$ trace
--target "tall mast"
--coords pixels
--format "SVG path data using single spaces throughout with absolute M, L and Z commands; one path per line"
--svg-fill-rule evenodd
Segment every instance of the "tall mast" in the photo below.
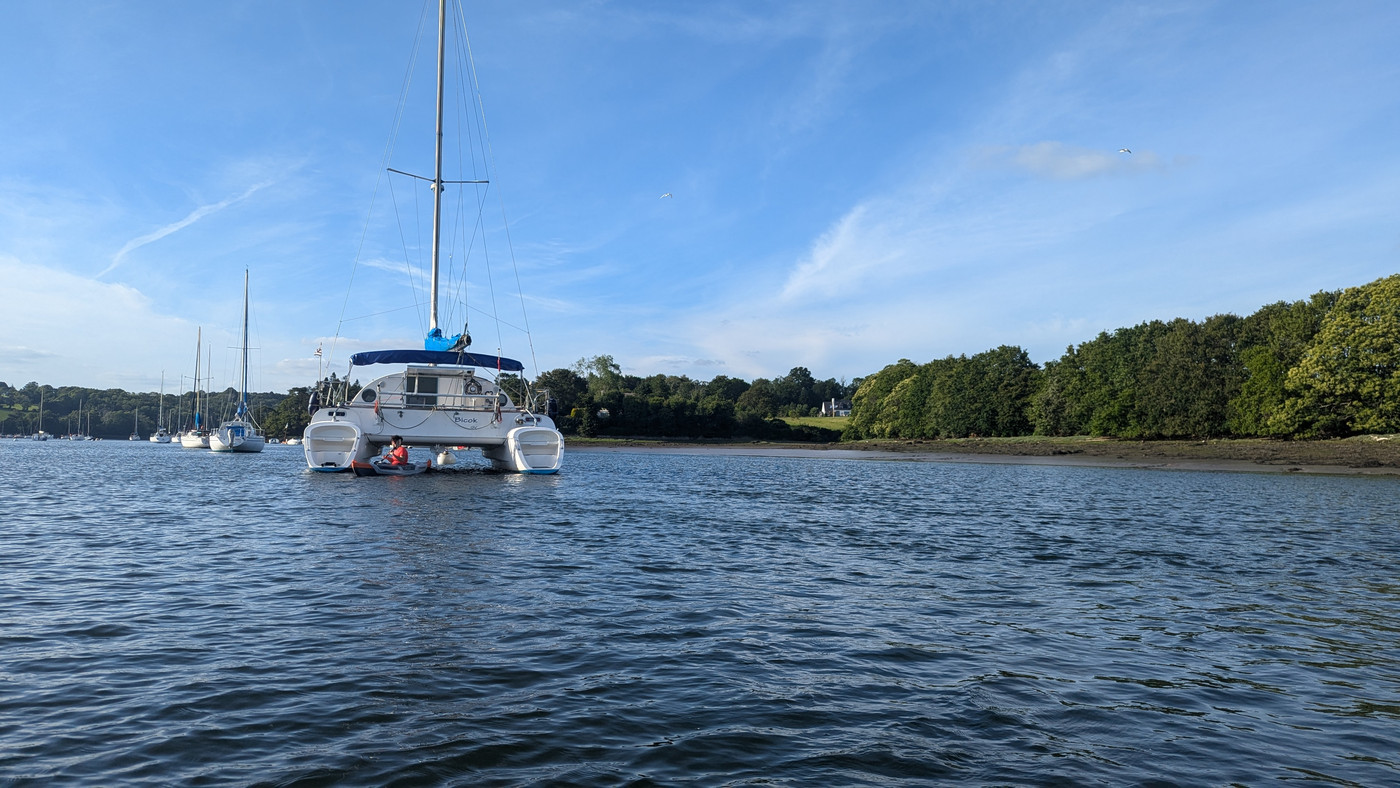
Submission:
M 242 337 L 242 366 L 240 390 L 240 403 L 239 412 L 241 418 L 247 411 L 246 401 L 247 379 L 248 319 L 248 269 L 245 268 L 244 309 Z
M 194 389 L 194 425 L 196 430 L 202 428 L 201 416 L 199 407 L 200 381 L 200 365 L 202 349 L 202 326 L 197 329 L 196 363 Z
M 443 187 L 442 172 L 443 121 L 444 109 L 445 43 L 446 0 L 439 0 L 439 26 L 437 70 L 436 125 L 435 152 L 435 167 L 433 184 L 434 200 L 430 298 L 430 332 L 438 327 L 438 298 L 441 210 L 441 203 Z

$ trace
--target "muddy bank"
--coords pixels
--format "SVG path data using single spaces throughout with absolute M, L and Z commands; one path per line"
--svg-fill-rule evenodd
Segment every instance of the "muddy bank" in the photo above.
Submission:
M 1193 441 L 1127 441 L 1098 438 L 1033 438 L 883 441 L 868 441 L 822 444 L 748 442 L 690 442 L 573 438 L 568 441 L 570 451 L 646 450 L 673 453 L 716 452 L 738 455 L 831 457 L 923 461 L 983 462 L 1294 473 L 1371 474 L 1400 476 L 1400 436 L 1363 436 L 1345 439 L 1317 441 L 1283 441 L 1260 439 Z

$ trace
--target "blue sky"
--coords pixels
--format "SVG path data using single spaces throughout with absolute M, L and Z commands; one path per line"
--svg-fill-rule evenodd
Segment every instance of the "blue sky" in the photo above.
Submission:
M 552 2 L 470 3 L 466 14 L 494 163 L 483 249 L 467 262 L 466 313 L 454 283 L 444 323 L 455 329 L 469 313 L 476 349 L 522 359 L 531 374 L 608 353 L 629 373 L 773 377 L 803 365 L 819 378 L 865 376 L 902 357 L 918 361 L 1017 343 L 1041 363 L 1103 331 L 1152 319 L 1250 313 L 1266 303 L 1366 283 L 1400 268 L 1400 2 Z M 355 350 L 419 346 L 424 296 L 405 272 L 405 246 L 416 262 L 429 193 L 408 179 L 380 177 L 421 14 L 410 2 L 53 3 L 10 0 L 0 15 L 0 380 L 152 390 L 193 374 L 196 327 L 203 326 L 218 386 L 233 382 L 244 266 L 252 276 L 252 389 L 282 390 L 314 381 L 320 344 L 338 373 Z M 430 63 L 418 65 L 390 167 L 430 173 Z

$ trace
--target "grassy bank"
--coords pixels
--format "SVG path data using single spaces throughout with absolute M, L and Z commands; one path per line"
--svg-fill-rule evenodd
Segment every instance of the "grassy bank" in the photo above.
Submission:
M 839 416 L 837 417 L 787 417 L 780 419 L 791 426 L 806 426 L 843 432 L 851 418 L 847 416 Z

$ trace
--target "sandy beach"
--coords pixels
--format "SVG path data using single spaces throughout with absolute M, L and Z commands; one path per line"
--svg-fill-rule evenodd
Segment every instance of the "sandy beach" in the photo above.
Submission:
M 650 441 L 634 439 L 569 439 L 569 451 L 642 451 L 678 454 L 720 453 L 738 456 L 777 456 L 929 462 L 970 462 L 1238 472 L 1400 476 L 1400 440 L 1390 436 L 1361 436 L 1347 439 L 1311 441 L 1284 441 L 1260 439 L 1193 441 L 1126 441 L 1097 438 L 1037 438 L 879 441 L 821 444 L 754 442 L 700 442 Z

